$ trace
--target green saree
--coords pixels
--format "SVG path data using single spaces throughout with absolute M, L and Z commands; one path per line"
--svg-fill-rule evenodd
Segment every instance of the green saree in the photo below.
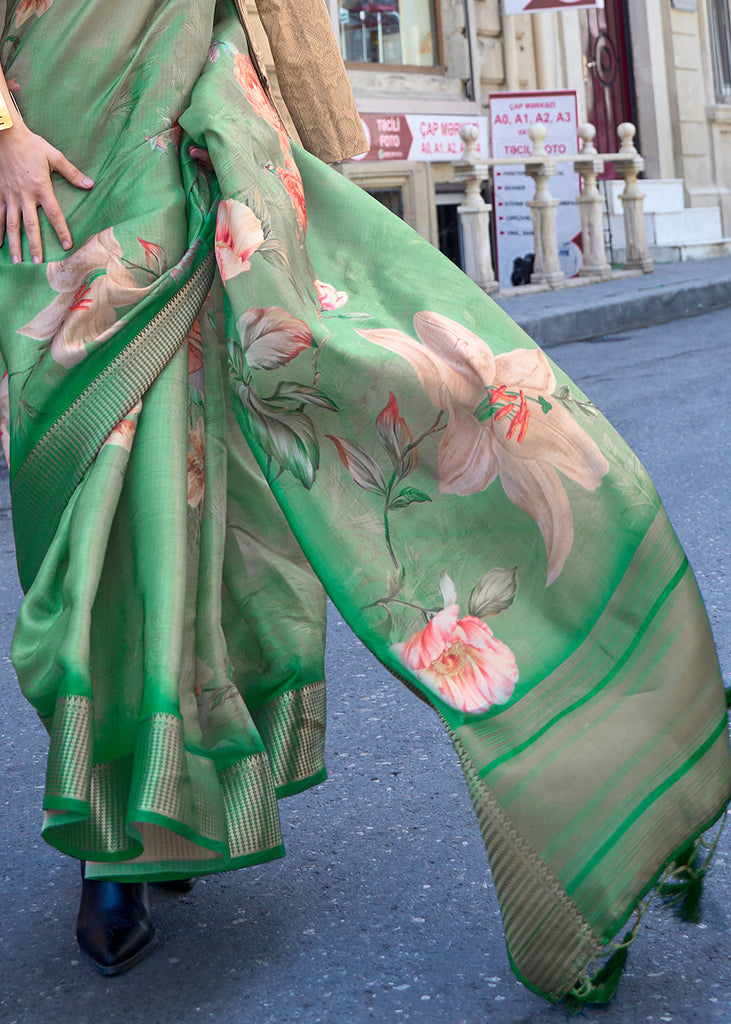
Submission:
M 233 5 L 211 0 L 23 0 L 7 7 L 1 57 L 27 121 L 97 182 L 89 194 L 55 182 L 76 246 L 67 256 L 44 225 L 45 265 L 11 264 L 2 249 L 2 431 L 9 453 L 19 572 L 26 593 L 11 651 L 21 686 L 51 734 L 42 833 L 58 849 L 87 861 L 89 877 L 170 879 L 231 869 L 283 855 L 276 800 L 324 780 L 325 689 L 323 661 L 326 593 L 374 655 L 439 714 L 460 757 L 489 856 L 514 969 L 525 983 L 553 1001 L 565 996 L 658 879 L 722 813 L 731 793 L 731 769 L 724 694 L 710 631 L 696 582 L 640 463 L 587 398 L 488 298 L 429 245 L 359 189 L 289 141 L 254 72 Z M 601 979 L 575 988 L 576 998 L 601 997 Z

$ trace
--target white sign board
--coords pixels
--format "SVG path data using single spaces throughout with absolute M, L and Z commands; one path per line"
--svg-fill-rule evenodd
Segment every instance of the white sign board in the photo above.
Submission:
M 527 131 L 532 123 L 542 123 L 546 129 L 545 149 L 549 155 L 576 155 L 578 149 L 576 92 L 567 90 L 556 92 L 497 93 L 490 96 L 491 154 L 493 158 L 520 158 L 532 155 L 532 144 Z M 534 252 L 531 212 L 526 203 L 534 197 L 535 181 L 524 174 L 522 165 L 498 165 L 494 167 L 493 205 L 496 230 L 496 253 L 497 275 L 502 287 L 527 283 L 527 274 L 520 262 Z M 580 247 L 581 223 L 577 198 L 580 188 L 579 178 L 571 162 L 558 162 L 556 175 L 549 178 L 549 188 L 552 196 L 560 201 L 557 210 L 557 225 L 560 265 L 567 277 L 577 276 L 583 258 Z
M 369 145 L 368 153 L 354 159 L 370 161 L 401 160 L 433 162 L 453 162 L 461 158 L 465 146 L 459 132 L 467 125 L 475 126 L 479 132 L 476 148 L 479 157 L 486 158 L 488 150 L 488 136 L 487 119 L 483 116 L 474 117 L 439 114 L 430 115 L 416 114 L 375 114 L 368 113 L 360 115 Z
M 604 9 L 604 0 L 504 0 L 506 15 L 514 14 L 531 13 L 545 11 L 568 10 L 576 8 L 581 9 L 587 8 L 594 9 Z

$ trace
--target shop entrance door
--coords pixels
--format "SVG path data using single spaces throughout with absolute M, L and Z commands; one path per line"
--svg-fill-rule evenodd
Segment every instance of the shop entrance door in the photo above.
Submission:
M 616 152 L 618 146 L 617 125 L 625 121 L 636 123 L 629 28 L 625 0 L 605 0 L 604 9 L 588 9 L 582 16 L 585 89 L 588 119 L 597 128 L 596 147 L 599 152 Z M 608 165 L 606 177 L 613 177 L 613 165 Z

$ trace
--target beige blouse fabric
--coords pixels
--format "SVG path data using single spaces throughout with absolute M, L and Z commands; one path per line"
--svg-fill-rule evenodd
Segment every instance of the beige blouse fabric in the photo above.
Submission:
M 345 159 L 366 151 L 368 147 L 345 68 L 335 37 L 324 0 L 256 0 L 257 12 L 270 46 L 279 89 L 288 114 L 305 148 L 324 161 L 333 162 Z M 257 42 L 252 16 L 247 10 L 246 0 L 234 0 L 251 46 L 251 53 L 264 84 L 268 86 L 264 59 Z

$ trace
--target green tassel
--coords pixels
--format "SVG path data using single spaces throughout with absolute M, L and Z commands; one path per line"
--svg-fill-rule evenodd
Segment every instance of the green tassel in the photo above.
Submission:
M 660 895 L 669 901 L 677 900 L 679 904 L 679 913 L 683 919 L 691 923 L 698 923 L 699 919 L 700 902 L 702 894 L 704 871 L 699 871 L 694 877 L 684 880 L 664 883 L 660 888 Z
M 628 946 L 623 946 L 616 950 L 599 971 L 592 978 L 579 982 L 565 997 L 566 1008 L 570 1014 L 578 1014 L 588 1004 L 606 1004 L 612 999 L 615 993 L 624 968 L 628 953 Z
M 731 688 L 727 688 L 725 691 L 726 699 L 726 703 L 727 707 L 731 708 Z

